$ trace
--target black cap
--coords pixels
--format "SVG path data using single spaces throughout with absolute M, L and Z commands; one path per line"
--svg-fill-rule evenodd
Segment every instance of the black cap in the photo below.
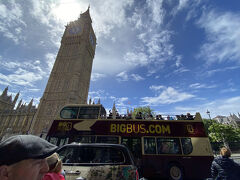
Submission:
M 37 136 L 29 135 L 17 135 L 9 138 L 0 143 L 0 165 L 10 165 L 26 159 L 43 159 L 49 156 L 55 152 L 58 148 L 58 147 L 41 138 Z

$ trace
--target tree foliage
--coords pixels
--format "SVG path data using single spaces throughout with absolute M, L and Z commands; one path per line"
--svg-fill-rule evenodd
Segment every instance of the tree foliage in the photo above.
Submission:
M 139 116 L 137 115 L 141 114 L 142 118 L 146 118 L 154 116 L 154 112 L 152 111 L 155 111 L 148 106 L 144 106 L 142 107 L 138 107 L 134 109 L 133 114 L 134 117 Z
M 208 133 L 209 137 L 211 142 L 233 142 L 240 141 L 240 128 L 236 128 L 231 125 L 226 124 L 222 124 L 215 121 L 216 120 L 203 119 L 204 124 L 206 132 Z

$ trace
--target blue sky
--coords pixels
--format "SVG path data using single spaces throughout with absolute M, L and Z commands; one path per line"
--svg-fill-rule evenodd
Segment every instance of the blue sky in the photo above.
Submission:
M 97 101 L 99 97 L 103 105 L 108 109 L 112 107 L 114 101 L 120 113 L 125 113 L 127 108 L 132 108 L 142 106 L 149 106 L 158 113 L 165 114 L 176 114 L 200 112 L 203 117 L 207 117 L 207 109 L 211 112 L 211 116 L 224 115 L 240 112 L 240 21 L 240 1 L 180 0 L 123 0 L 119 1 L 113 0 L 51 0 L 47 1 L 39 0 L 35 1 L 27 0 L 0 0 L 0 94 L 5 87 L 9 85 L 9 94 L 15 95 L 19 90 L 24 101 L 28 103 L 34 97 L 34 103 L 38 104 L 43 93 L 56 56 L 59 48 L 62 35 L 66 24 L 78 18 L 80 13 L 86 11 L 90 3 L 90 11 L 97 40 L 97 44 L 92 73 L 89 96 Z

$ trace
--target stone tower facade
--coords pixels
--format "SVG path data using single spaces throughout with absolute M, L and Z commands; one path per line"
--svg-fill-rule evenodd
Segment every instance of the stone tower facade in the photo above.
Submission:
M 18 92 L 12 101 L 12 95 L 8 95 L 8 87 L 6 87 L 2 94 L 0 96 L 0 140 L 3 140 L 8 137 L 15 134 L 28 134 L 31 126 L 34 115 L 35 114 L 37 110 L 35 106 L 33 106 L 33 98 L 31 101 L 27 106 L 27 104 L 23 104 L 21 99 L 18 103 L 18 106 L 16 103 L 19 97 L 20 93 Z
M 96 42 L 96 37 L 92 27 L 92 21 L 89 12 L 89 7 L 88 10 L 80 15 L 80 17 L 75 21 L 69 23 L 66 27 L 61 41 L 61 45 L 57 56 L 44 93 L 40 101 L 37 112 L 34 118 L 33 124 L 31 129 L 31 133 L 37 135 L 46 134 L 52 123 L 52 122 L 61 108 L 66 104 L 72 104 L 79 103 L 83 104 L 87 103 L 88 94 L 90 82 L 92 67 L 93 59 L 95 54 Z

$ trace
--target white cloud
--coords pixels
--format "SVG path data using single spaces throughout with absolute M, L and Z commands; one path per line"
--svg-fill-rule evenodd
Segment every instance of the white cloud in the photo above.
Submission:
M 85 12 L 86 11 L 88 6 L 88 2 L 84 0 L 80 1 L 74 0 L 68 1 L 70 0 L 60 0 L 51 5 L 51 12 L 55 17 L 61 21 L 66 24 L 67 23 L 71 21 L 76 20 L 79 16 L 81 12 Z
M 51 17 L 49 16 L 51 16 L 50 12 L 51 8 L 51 4 L 47 3 L 44 2 L 46 1 L 41 0 L 39 1 L 32 1 L 32 11 L 31 9 L 30 14 L 36 18 L 37 20 L 43 24 L 46 24 L 47 26 L 51 26 L 51 22 L 50 21 Z
M 9 71 L 9 73 L 8 74 L 4 74 L 0 73 L 0 80 L 1 84 L 7 85 L 5 84 L 12 85 L 18 85 L 34 87 L 34 83 L 37 81 L 41 80 L 46 74 L 42 69 L 40 66 L 37 66 L 36 61 L 33 63 L 27 61 L 23 62 L 9 61 L 11 60 L 4 61 L 0 60 L 0 65 L 1 65 L 0 69 L 4 69 Z
M 140 81 L 145 79 L 141 76 L 137 74 L 131 74 L 132 79 L 135 81 Z
M 151 88 L 149 89 L 157 91 L 163 89 L 165 89 L 165 86 L 159 85 L 160 86 L 153 85 L 149 87 Z
M 181 67 L 173 71 L 174 74 L 186 72 L 190 71 L 190 70 L 184 67 Z
M 233 70 L 238 69 L 240 68 L 240 66 L 232 66 L 228 67 L 220 68 L 218 69 L 208 70 L 206 73 L 207 76 L 211 76 L 215 74 L 216 73 L 228 71 L 231 70 L 229 71 Z
M 218 86 L 214 85 L 209 85 L 197 83 L 193 83 L 195 84 L 190 84 L 189 87 L 195 89 L 208 88 L 214 88 Z
M 139 66 L 144 66 L 148 64 L 149 62 L 148 63 L 148 58 L 146 54 L 142 52 L 137 53 L 131 52 L 127 52 L 124 56 L 124 60 L 128 65 L 133 67 L 136 66 L 134 67 Z
M 56 55 L 52 53 L 48 53 L 45 55 L 47 66 L 48 64 L 48 72 L 51 72 L 52 69 L 56 58 Z
M 91 76 L 91 81 L 96 81 L 106 76 L 105 74 L 96 73 L 92 73 Z
M 207 42 L 202 45 L 201 50 L 198 56 L 206 60 L 208 64 L 215 62 L 221 63 L 227 61 L 232 61 L 240 63 L 240 21 L 239 22 L 240 15 L 239 13 L 227 12 L 218 12 L 215 10 L 210 10 L 212 11 L 205 12 L 199 20 L 197 25 L 205 30 L 207 37 Z
M 163 2 L 163 0 L 147 0 L 147 2 L 146 0 L 147 4 L 150 8 L 151 10 L 152 8 L 151 14 L 153 21 L 158 24 L 162 24 L 163 22 L 164 17 L 166 13 L 163 7 L 162 8 Z
M 195 97 L 194 95 L 184 92 L 181 92 L 177 90 L 172 87 L 164 87 L 164 89 L 160 86 L 159 90 L 159 94 L 154 97 L 144 97 L 142 98 L 142 102 L 147 104 L 148 105 L 157 106 L 155 105 L 166 104 L 170 104 L 187 100 L 188 99 Z M 152 89 L 154 88 L 151 85 Z M 157 89 L 156 87 L 155 89 Z
M 129 100 L 128 97 L 120 97 L 122 98 L 117 98 L 115 104 L 116 102 L 116 106 L 126 106 L 127 101 Z
M 129 80 L 128 73 L 127 75 L 126 71 L 124 71 L 116 75 L 118 81 L 128 81 Z
M 92 17 L 95 21 L 93 23 L 94 28 L 96 33 L 98 37 L 109 35 L 114 28 L 115 27 L 119 28 L 126 24 L 126 17 L 125 8 L 132 5 L 133 4 L 133 0 L 126 0 L 118 1 L 112 0 L 100 1 L 96 0 L 93 4 L 96 4 L 91 8 L 92 14 L 91 12 Z
M 5 75 L 1 73 L 0 74 L 0 79 L 2 79 L 4 81 L 8 82 L 9 84 L 13 84 L 25 86 L 33 86 L 32 82 L 33 83 L 34 82 L 42 79 L 42 76 L 34 74 L 33 72 L 30 72 L 20 69 L 14 74 Z
M 177 106 L 175 109 L 176 111 L 183 112 L 183 111 L 188 112 L 190 111 L 195 113 L 196 112 L 200 112 L 203 118 L 209 118 L 205 111 L 209 110 L 210 112 L 210 114 L 212 118 L 216 117 L 218 115 L 223 115 L 227 116 L 231 113 L 235 113 L 239 112 L 240 102 L 240 96 L 236 96 L 236 97 L 227 98 L 215 100 L 210 102 L 194 106 L 193 105 L 189 107 L 185 106 L 184 107 L 180 106 Z
M 24 36 L 21 34 L 22 28 L 23 27 L 27 26 L 26 25 L 22 19 L 23 14 L 21 6 L 13 0 L 11 1 L 3 2 L 7 4 L 0 4 L 0 31 L 3 35 L 3 36 L 12 40 L 15 44 L 19 44 L 20 39 L 21 40 L 24 40 Z
M 127 73 L 139 67 L 146 67 L 147 75 L 151 76 L 154 73 L 158 72 L 158 70 L 164 68 L 167 61 L 172 61 L 177 60 L 176 64 L 180 63 L 181 56 L 174 53 L 174 47 L 171 42 L 171 38 L 174 33 L 161 25 L 166 15 L 164 11 L 163 2 L 149 0 L 143 5 L 139 6 L 137 2 L 134 2 L 134 8 L 132 7 L 132 11 L 128 11 L 127 7 L 133 6 L 133 1 L 121 1 L 120 5 L 116 6 L 112 6 L 111 3 L 107 2 L 112 7 L 105 12 L 106 7 L 102 10 L 101 6 L 97 9 L 91 8 L 91 14 L 94 21 L 93 25 L 97 35 L 98 44 L 96 53 L 97 55 L 94 61 L 93 72 L 103 74 L 117 74 L 117 77 L 124 76 L 121 80 L 127 81 L 130 77 L 122 73 L 124 71 Z M 185 72 L 189 70 L 181 66 L 177 72 Z M 96 27 L 105 26 L 106 24 L 105 30 L 100 30 Z M 116 17 L 118 18 L 117 23 L 113 21 Z M 106 16 L 106 12 L 111 14 L 111 16 Z M 114 37 L 115 41 L 112 41 L 112 37 Z
M 219 92 L 222 93 L 228 93 L 235 92 L 239 89 L 233 88 L 226 88 L 228 89 L 223 89 Z
M 144 80 L 144 78 L 138 74 L 133 74 L 135 73 L 128 75 L 126 71 L 124 71 L 116 75 L 118 81 L 129 81 L 127 80 L 139 81 Z

